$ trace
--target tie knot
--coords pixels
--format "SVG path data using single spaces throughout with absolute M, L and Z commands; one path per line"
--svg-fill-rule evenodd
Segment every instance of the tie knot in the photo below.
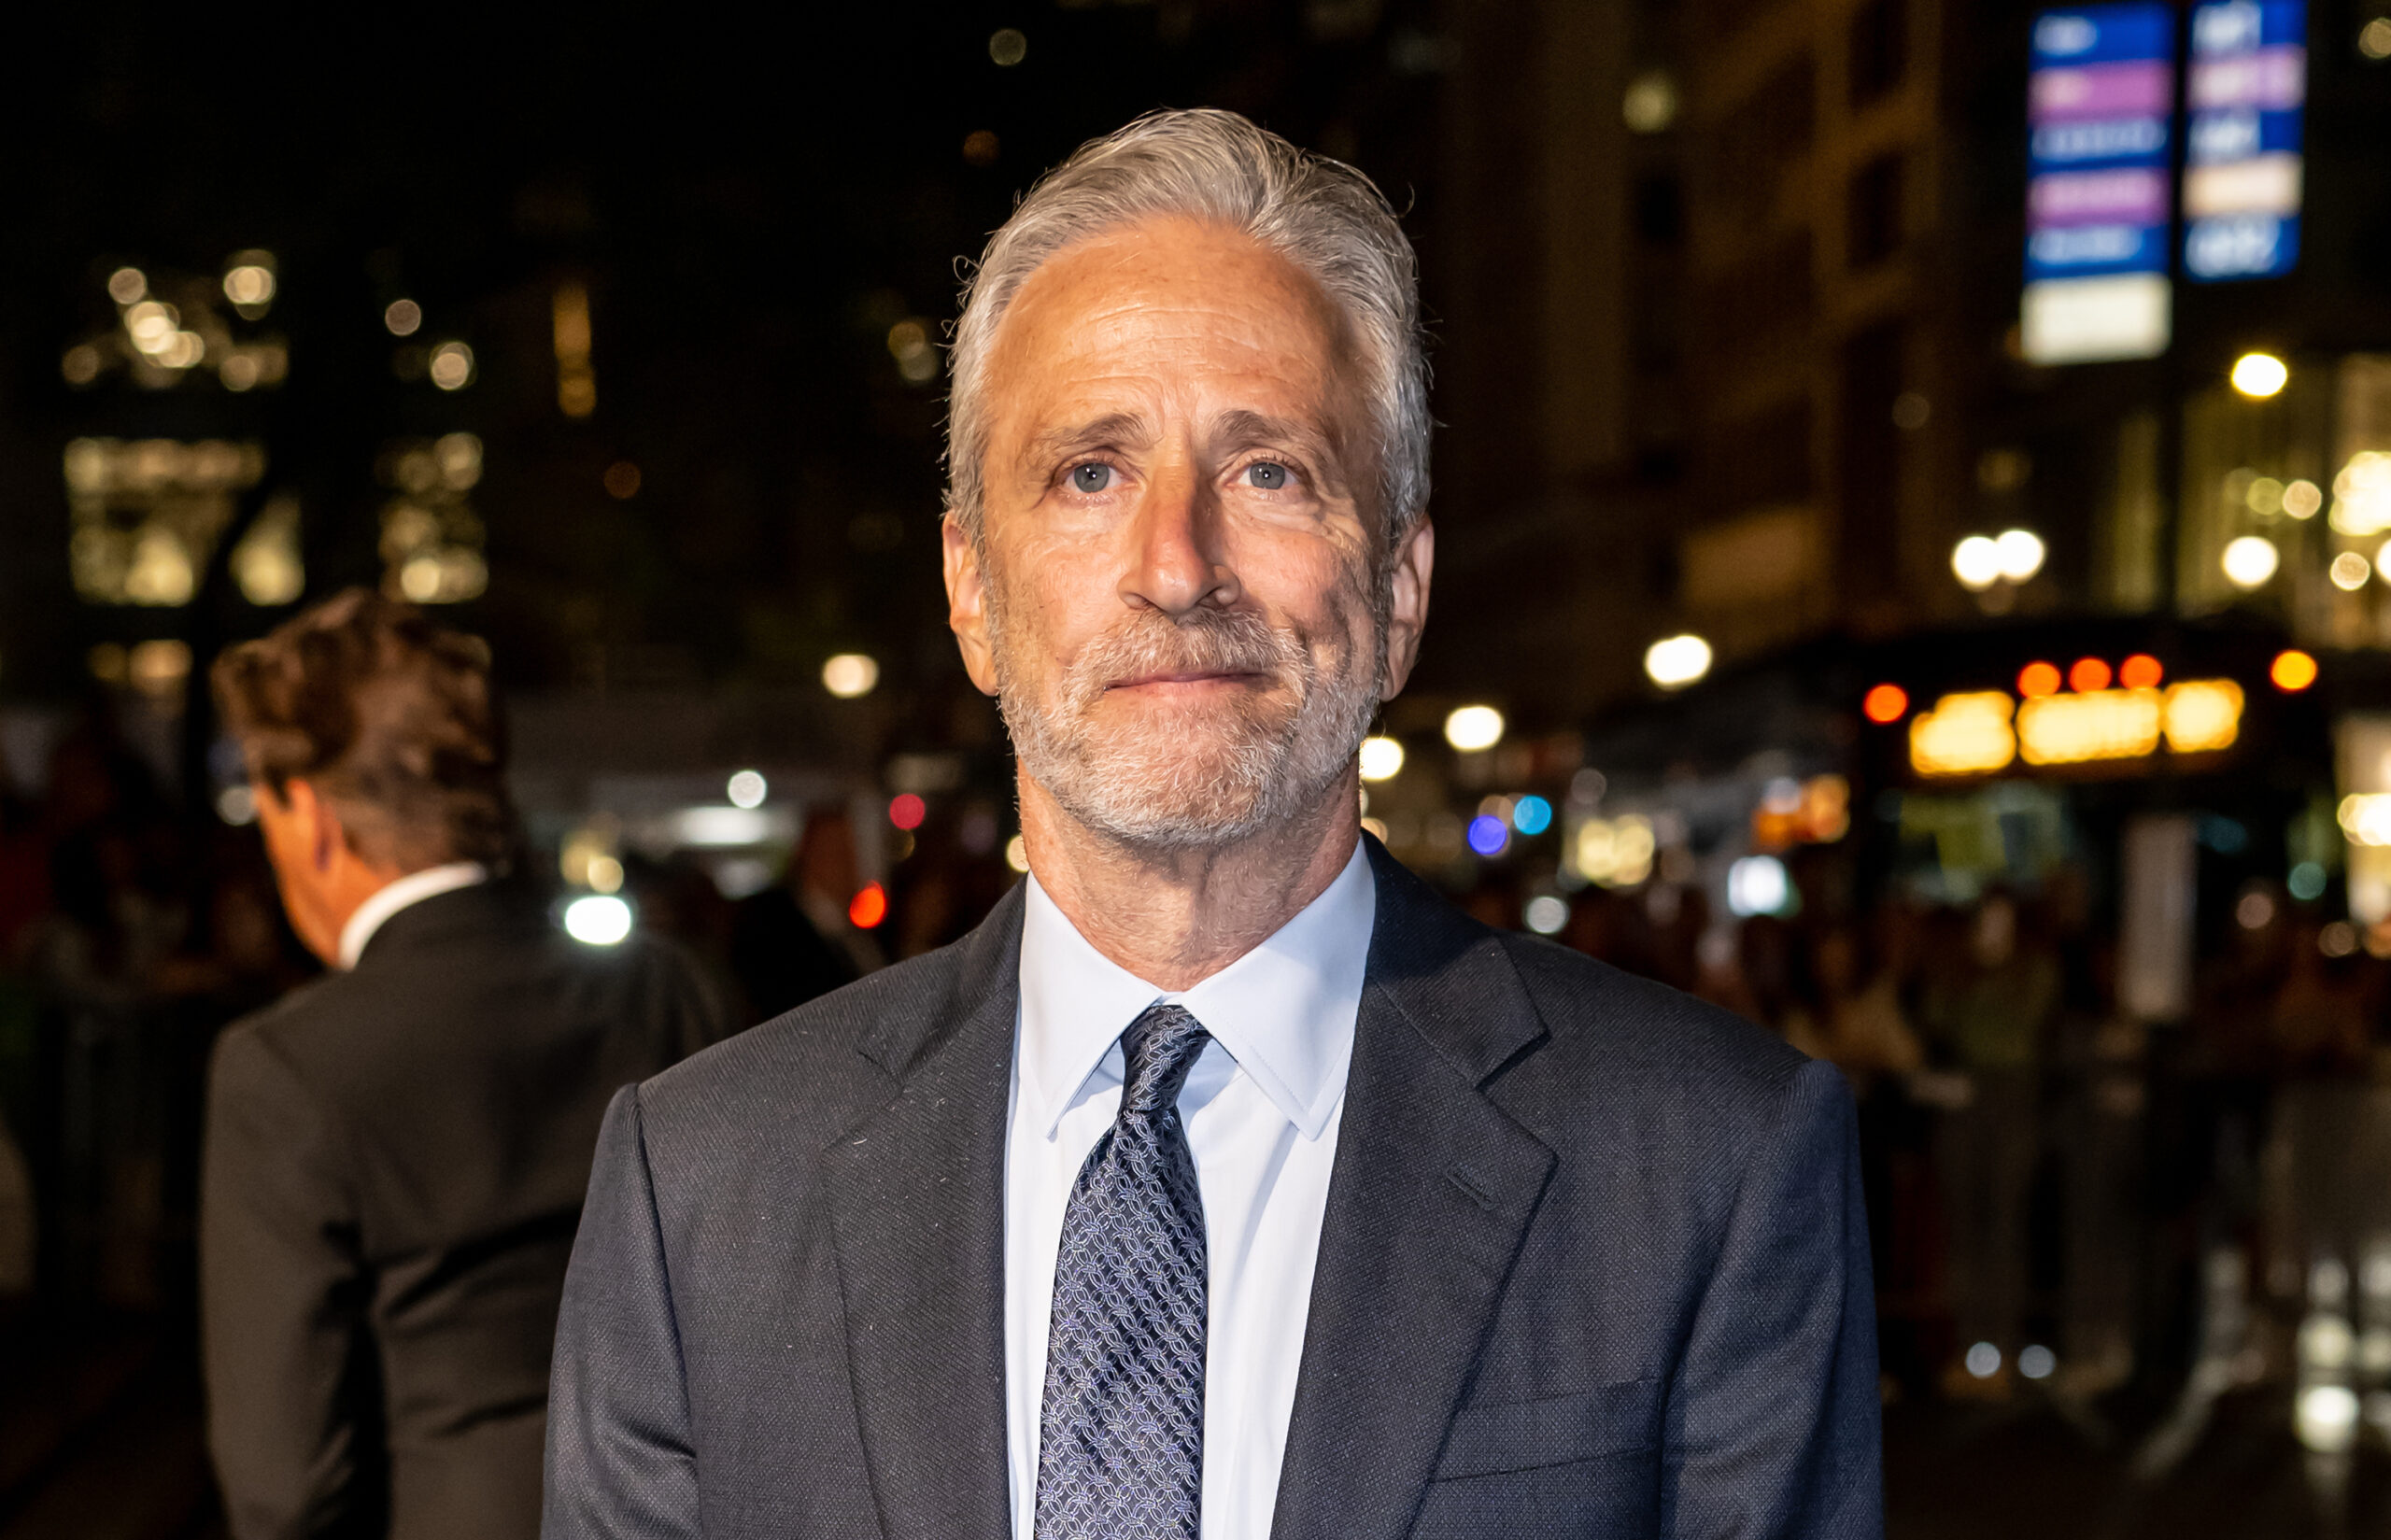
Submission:
M 1125 1064 L 1123 1113 L 1152 1114 L 1173 1107 L 1188 1075 L 1210 1036 L 1201 1024 L 1181 1006 L 1157 1003 L 1140 1014 L 1121 1035 Z

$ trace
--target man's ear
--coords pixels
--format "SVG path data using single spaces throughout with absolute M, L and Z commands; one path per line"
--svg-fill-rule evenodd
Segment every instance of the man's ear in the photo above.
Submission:
M 1428 613 L 1435 542 L 1432 523 L 1423 515 L 1406 535 L 1394 555 L 1386 645 L 1385 673 L 1381 699 L 1391 699 L 1402 691 L 1415 662 Z
M 285 784 L 284 805 L 298 823 L 304 837 L 309 865 L 318 874 L 331 871 L 335 855 L 346 846 L 346 833 L 334 811 L 308 781 L 295 777 Z
M 943 576 L 950 602 L 949 624 L 956 638 L 962 659 L 972 683 L 985 695 L 997 694 L 997 676 L 987 629 L 987 580 L 969 535 L 951 513 L 942 521 Z

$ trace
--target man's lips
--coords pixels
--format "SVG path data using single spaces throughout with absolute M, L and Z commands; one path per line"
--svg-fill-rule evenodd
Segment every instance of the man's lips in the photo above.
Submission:
M 1114 682 L 1106 687 L 1110 690 L 1193 686 L 1210 685 L 1238 685 L 1261 682 L 1266 676 L 1255 671 L 1240 671 L 1190 670 L 1157 672 Z

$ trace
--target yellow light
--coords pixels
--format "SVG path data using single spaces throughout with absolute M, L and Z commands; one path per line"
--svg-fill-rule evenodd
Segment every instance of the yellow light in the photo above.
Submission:
M 411 299 L 402 298 L 391 303 L 386 309 L 384 318 L 386 328 L 391 334 L 402 337 L 411 335 L 419 329 L 423 318 L 420 305 Z
M 1578 826 L 1569 850 L 1578 875 L 1605 887 L 1629 887 L 1644 882 L 1650 874 L 1657 843 L 1651 822 L 1643 816 L 1630 814 L 1615 819 L 1589 818 Z
M 2002 576 L 2002 560 L 1997 542 L 1987 535 L 1972 535 L 1959 541 L 1953 550 L 1951 563 L 1954 573 L 1963 587 L 1974 593 L 1988 589 Z
M 1988 773 L 2006 768 L 2016 755 L 2016 742 L 2011 721 L 2015 707 L 2011 696 L 2001 690 L 1947 695 L 1940 699 L 1932 709 L 1913 718 L 1909 734 L 1912 768 L 1924 776 L 1954 776 Z
M 2391 456 L 2378 451 L 2356 451 L 2337 475 L 2333 484 L 2335 502 L 2327 522 L 2338 533 L 2360 537 L 2379 534 L 2391 528 Z
M 463 388 L 472 380 L 474 358 L 471 348 L 464 343 L 452 341 L 441 344 L 432 351 L 428 372 L 435 386 L 446 391 L 454 391 Z
M 1030 867 L 1024 837 L 1016 834 L 1008 841 L 1005 849 L 1005 857 L 1008 867 L 1016 873 L 1028 873 Z
M 552 298 L 552 332 L 554 352 L 558 366 L 558 400 L 560 412 L 570 417 L 586 417 L 593 414 L 598 397 L 591 357 L 592 331 L 587 293 L 585 286 L 574 280 L 559 284 Z
M 2232 366 L 2229 380 L 2236 390 L 2252 400 L 2272 398 L 2284 389 L 2288 380 L 2288 367 L 2279 357 L 2262 352 L 2251 352 L 2242 356 Z
M 276 291 L 276 276 L 270 269 L 262 265 L 251 263 L 233 267 L 223 276 L 222 287 L 227 299 L 238 307 L 263 306 L 271 302 Z
M 149 354 L 161 353 L 172 346 L 179 326 L 179 316 L 174 307 L 153 300 L 144 300 L 128 308 L 123 318 L 126 330 L 137 349 Z
M 1662 688 L 1677 688 L 1700 681 L 1710 669 L 1714 654 L 1710 645 L 1703 637 L 1688 633 L 1665 638 L 1650 644 L 1645 657 L 1645 668 L 1648 677 Z
M 992 62 L 1001 67 L 1010 67 L 1020 64 L 1026 57 L 1027 49 L 1026 35 L 1019 30 L 1008 27 L 1000 29 L 989 36 L 988 50 Z
M 2000 575 L 2014 583 L 2025 583 L 2038 572 L 2045 558 L 2046 548 L 2042 539 L 2031 531 L 2021 529 L 2012 529 L 2002 531 L 1993 544 Z
M 2081 694 L 2045 696 L 2029 699 L 2016 710 L 2016 731 L 2020 756 L 2031 765 L 2069 764 L 2100 759 L 2137 757 L 2157 752 L 2161 736 L 2163 702 L 2158 690 L 2103 689 Z
M 2244 701 L 2242 686 L 2230 679 L 2184 681 L 2167 688 L 2162 728 L 2170 748 L 2178 753 L 2215 752 L 2231 746 L 2236 741 Z
M 881 670 L 875 659 L 865 654 L 850 653 L 833 656 L 823 665 L 822 677 L 825 689 L 838 699 L 856 699 L 868 694 L 876 686 Z
M 2340 824 L 2351 843 L 2371 847 L 2391 846 L 2391 793 L 2352 794 L 2342 799 L 2337 812 Z
M 2261 586 L 2272 577 L 2279 564 L 2280 554 L 2272 543 L 2258 535 L 2244 535 L 2228 544 L 2221 556 L 2220 565 L 2225 576 L 2236 586 L 2247 590 Z
M 2278 654 L 2270 667 L 2270 680 L 2279 689 L 2288 693 L 2295 693 L 2305 689 L 2315 682 L 2319 671 L 2315 658 L 2310 654 L 2298 649 L 2289 649 Z
M 1652 134 L 1666 131 L 1676 120 L 1679 106 L 1679 94 L 1674 78 L 1665 71 L 1652 70 L 1640 75 L 1629 83 L 1621 101 L 1621 119 L 1632 133 Z
M 139 269 L 128 266 L 118 269 L 110 275 L 106 287 L 111 298 L 121 306 L 128 306 L 143 300 L 148 294 L 147 277 Z
M 1402 742 L 1391 737 L 1372 736 L 1364 741 L 1359 749 L 1359 766 L 1361 778 L 1366 782 L 1381 782 L 1391 779 L 1401 771 L 1406 756 Z
M 2293 518 L 2304 520 L 2313 516 L 2323 505 L 2323 491 L 2315 483 L 2303 479 L 2295 479 L 2285 487 L 2281 500 L 2283 513 Z
M 2328 576 L 2337 587 L 2349 591 L 2355 591 L 2366 586 L 2371 572 L 2371 565 L 2363 554 L 2345 550 L 2335 558 L 2328 570 Z
M 1476 752 L 1491 748 L 1500 742 L 1506 729 L 1506 722 L 1501 713 L 1493 707 L 1484 705 L 1468 705 L 1457 709 L 1449 714 L 1444 725 L 1445 736 L 1453 748 L 1465 752 Z
M 128 655 L 128 677 L 135 691 L 153 698 L 166 698 L 180 690 L 191 671 L 191 656 L 188 643 L 173 639 L 155 639 L 134 645 Z

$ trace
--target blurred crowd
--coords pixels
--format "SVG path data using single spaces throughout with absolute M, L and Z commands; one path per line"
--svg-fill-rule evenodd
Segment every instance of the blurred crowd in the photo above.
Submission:
M 2281 890 L 2248 889 L 2201 961 L 2191 1018 L 2149 1027 L 2117 1008 L 2115 936 L 2079 874 L 2064 868 L 2032 892 L 1989 889 L 1966 906 L 1812 892 L 1795 918 L 1720 916 L 1695 883 L 1577 892 L 1556 940 L 1737 1011 L 1843 1070 L 1859 1095 L 1888 1394 L 1999 1400 L 2036 1388 L 2082 1404 L 2133 1384 L 2157 1406 L 2175 1395 L 2215 1335 L 2214 1258 L 2230 1257 L 2252 1321 L 2226 1347 L 2292 1371 L 2288 1334 L 2313 1301 L 2320 1258 L 2356 1279 L 2391 1223 L 2370 1194 L 2391 1189 L 2373 1087 L 2391 1043 L 2391 967 Z M 0 1298 L 37 1294 L 50 1309 L 189 1311 L 204 1081 L 215 1033 L 307 979 L 318 967 L 289 931 L 254 831 L 187 814 L 94 709 L 51 741 L 42 796 L 0 787 Z M 956 940 L 1017 880 L 984 830 L 985 807 L 932 804 L 875 882 L 843 805 L 811 810 L 777 882 L 733 899 L 697 863 L 624 855 L 624 892 L 644 927 L 672 938 L 708 970 L 740 1022 L 760 1021 L 880 967 Z M 1489 923 L 1516 927 L 1522 896 L 1493 867 L 1464 901 Z M 1795 866 L 1796 885 L 1836 887 L 1833 870 Z M 2270 1301 L 2286 1324 L 2275 1349 L 2264 1331 Z
M 2189 1019 L 2154 1026 L 2119 1009 L 2117 939 L 2081 869 L 2061 867 L 2031 892 L 1989 887 L 1967 904 L 1930 903 L 1892 891 L 1868 906 L 1849 903 L 1847 871 L 1825 860 L 1793 868 L 1805 895 L 1793 918 L 1717 916 L 1697 885 L 1578 893 L 1557 940 L 1624 968 L 1662 980 L 1755 1021 L 1846 1074 L 1859 1102 L 1888 1393 L 2000 1402 L 2035 1387 L 2078 1407 L 2131 1385 L 2152 1407 L 2179 1396 L 2203 1358 L 2229 1360 L 2234 1382 L 2300 1376 L 2297 1329 L 2341 1279 L 2391 1292 L 2391 1156 L 2378 1084 L 2391 1071 L 2391 965 L 2359 945 L 2354 929 L 2262 883 L 2243 889 L 2200 960 Z M 1470 902 L 1489 923 L 1513 923 L 1515 899 L 1498 884 L 1480 887 Z
M 301 984 L 320 969 L 290 928 L 256 830 L 188 810 L 116 728 L 103 701 L 59 730 L 39 759 L 38 792 L 0 772 L 0 1319 L 37 1297 L 45 1310 L 189 1313 L 195 1293 L 192 1256 L 206 1067 L 219 1029 Z M 706 971 L 735 1021 L 762 1021 L 891 962 L 941 947 L 969 930 L 1016 879 L 984 830 L 985 812 L 933 809 L 897 842 L 902 855 L 881 881 L 865 872 L 846 808 L 814 809 L 775 883 L 733 899 L 697 861 L 624 855 L 624 890 L 643 927 L 671 938 Z

